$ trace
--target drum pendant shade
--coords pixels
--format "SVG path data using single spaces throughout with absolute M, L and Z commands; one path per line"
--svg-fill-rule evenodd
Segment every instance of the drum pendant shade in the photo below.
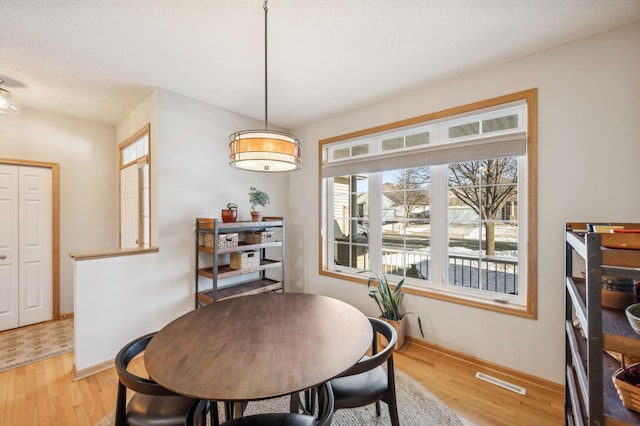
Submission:
M 263 130 L 238 131 L 230 136 L 230 165 L 244 170 L 268 172 L 279 172 L 296 170 L 300 168 L 300 141 L 294 136 L 286 133 Z

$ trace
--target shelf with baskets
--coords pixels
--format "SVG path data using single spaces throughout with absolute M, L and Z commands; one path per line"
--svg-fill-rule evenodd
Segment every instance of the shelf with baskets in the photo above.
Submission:
M 267 217 L 262 222 L 223 222 L 216 219 L 200 218 L 196 219 L 195 302 L 196 308 L 223 299 L 244 295 L 280 291 L 284 291 L 284 218 Z
M 629 391 L 613 381 L 613 376 L 622 371 L 628 361 L 640 357 L 640 336 L 632 328 L 625 315 L 624 306 L 635 303 L 636 293 L 634 280 L 640 279 L 640 234 L 587 232 L 587 223 L 566 223 L 565 236 L 565 276 L 566 394 L 565 406 L 566 424 L 586 424 L 593 425 L 616 424 L 640 424 L 640 388 L 637 388 L 637 395 L 629 395 Z M 626 284 L 618 291 L 610 292 L 603 277 L 615 277 Z M 574 259 L 584 263 L 584 277 L 578 276 L 579 262 L 574 266 Z M 630 229 L 640 229 L 640 224 L 615 224 Z M 624 291 L 632 291 L 632 299 L 628 298 Z

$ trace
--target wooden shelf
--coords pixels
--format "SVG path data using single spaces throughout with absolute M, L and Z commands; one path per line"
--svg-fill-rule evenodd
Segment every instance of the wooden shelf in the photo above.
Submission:
M 253 280 L 230 286 L 218 288 L 218 300 L 222 300 L 245 295 L 282 291 L 282 283 L 278 281 L 264 278 L 261 279 Z M 198 293 L 198 299 L 207 304 L 214 303 L 213 290 L 207 290 Z
M 263 249 L 262 248 L 278 247 L 282 246 L 282 241 L 275 241 L 271 242 L 255 244 L 248 244 L 243 242 L 239 242 L 237 246 L 233 247 L 221 248 L 218 249 L 218 254 L 222 254 L 242 251 Z M 213 255 L 214 249 L 209 247 L 199 246 L 198 249 L 199 252 L 205 253 Z
M 252 268 L 247 268 L 239 270 L 230 268 L 230 265 L 220 265 L 218 268 L 218 279 L 222 279 L 241 275 L 249 273 L 262 271 L 271 268 L 282 267 L 282 261 L 266 259 L 261 259 L 259 266 Z M 198 270 L 199 275 L 213 279 L 213 267 L 206 267 Z
M 224 229 L 225 231 L 231 229 L 241 229 L 246 230 L 250 228 L 258 229 L 261 228 L 276 227 L 283 226 L 283 218 L 275 218 L 265 217 L 265 220 L 259 222 L 245 221 L 225 223 L 220 223 L 219 229 Z
M 603 348 L 610 351 L 629 354 L 636 354 L 640 355 L 640 336 L 631 327 L 626 317 L 624 310 L 602 308 L 602 315 Z M 577 292 L 583 304 L 586 302 L 586 284 L 584 279 L 573 277 Z
M 240 230 L 244 231 L 253 229 L 257 229 L 273 227 L 279 227 L 283 226 L 284 220 L 281 218 L 265 218 L 265 220 L 260 222 L 245 221 L 229 222 L 226 223 L 219 221 L 217 225 L 218 229 L 228 232 L 235 230 Z M 205 218 L 197 218 L 198 229 L 205 232 L 214 230 L 213 219 Z
M 623 246 L 636 247 L 640 247 L 640 234 L 610 234 L 602 233 L 600 235 L 601 241 L 602 267 L 627 268 L 632 269 L 631 273 L 636 274 L 640 273 L 640 249 L 622 248 Z M 586 232 L 582 230 L 578 231 L 567 231 L 567 240 L 584 258 L 586 251 L 586 244 L 584 238 Z M 633 224 L 626 224 L 632 227 Z
M 611 377 L 620 366 L 620 362 L 608 354 L 604 353 L 602 359 L 603 369 L 602 367 L 603 375 L 602 379 L 603 387 L 603 403 L 605 420 L 605 424 L 610 424 L 610 422 L 621 422 L 621 424 L 640 424 L 640 413 L 629 409 L 623 406 Z M 577 332 L 577 340 L 581 355 L 580 359 L 586 369 L 587 360 L 585 355 L 587 352 L 587 345 L 586 338 Z

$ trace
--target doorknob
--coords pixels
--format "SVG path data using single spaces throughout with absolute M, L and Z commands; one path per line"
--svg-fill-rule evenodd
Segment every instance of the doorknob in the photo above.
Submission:
M 0 260 L 2 260 L 6 259 L 6 255 L 0 255 Z

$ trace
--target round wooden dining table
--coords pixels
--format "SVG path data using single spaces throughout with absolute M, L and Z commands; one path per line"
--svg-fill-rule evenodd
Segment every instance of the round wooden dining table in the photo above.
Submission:
M 325 296 L 299 293 L 267 293 L 222 300 L 187 313 L 162 328 L 149 342 L 144 355 L 145 366 L 151 378 L 167 389 L 189 397 L 217 401 L 249 401 L 281 396 L 311 388 L 338 376 L 354 365 L 367 352 L 372 340 L 372 328 L 366 316 L 354 307 L 342 301 Z

